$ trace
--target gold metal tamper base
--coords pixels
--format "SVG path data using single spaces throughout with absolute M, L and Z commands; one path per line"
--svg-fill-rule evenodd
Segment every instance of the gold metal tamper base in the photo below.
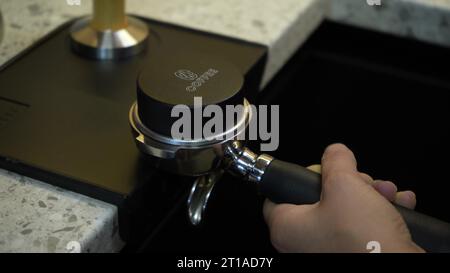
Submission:
M 1 44 L 3 37 L 3 21 L 1 11 L 0 9 L 0 44 Z
M 72 48 L 78 53 L 87 57 L 104 60 L 126 58 L 137 54 L 145 48 L 145 43 L 149 33 L 148 26 L 140 20 L 132 17 L 126 16 L 125 11 L 125 0 L 94 0 L 93 5 L 93 16 L 80 19 L 71 27 L 71 32 Z

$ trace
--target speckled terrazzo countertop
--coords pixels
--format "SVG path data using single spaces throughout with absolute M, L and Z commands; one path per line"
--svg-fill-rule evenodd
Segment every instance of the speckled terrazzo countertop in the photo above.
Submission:
M 263 86 L 269 81 L 326 16 L 333 20 L 377 30 L 411 37 L 443 45 L 450 46 L 450 0 L 381 0 L 382 5 L 378 7 L 367 5 L 366 0 L 225 0 L 220 1 L 200 0 L 128 0 L 128 12 L 159 20 L 267 45 L 269 49 L 269 60 L 264 76 Z M 0 252 L 115 252 L 120 250 L 123 245 L 117 233 L 117 208 L 112 205 L 61 189 L 0 169 Z M 65 0 L 0 0 L 0 9 L 4 14 L 5 36 L 0 48 L 0 66 L 37 40 L 66 21 L 89 12 L 91 8 L 91 1 L 81 0 L 82 6 L 69 6 Z
M 407 37 L 448 47 L 450 46 L 450 0 L 380 0 L 383 5 L 377 6 L 368 6 L 365 0 L 330 0 L 331 3 L 329 15 L 329 19 L 352 25 L 360 26 L 365 28 Z
M 110 252 L 120 250 L 123 244 L 118 235 L 117 207 L 112 205 L 41 182 L 10 172 L 0 169 L 0 252 Z

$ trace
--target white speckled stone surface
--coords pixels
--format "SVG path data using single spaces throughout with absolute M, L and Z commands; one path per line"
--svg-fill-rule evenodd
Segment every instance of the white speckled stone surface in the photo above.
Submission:
M 356 25 L 373 30 L 404 36 L 419 40 L 437 44 L 448 47 L 450 46 L 450 0 L 381 0 L 382 5 L 378 7 L 367 5 L 366 0 L 331 0 L 331 5 L 330 12 L 328 17 L 333 20 L 352 25 Z
M 322 20 L 326 15 L 333 20 L 368 28 L 410 37 L 443 45 L 450 46 L 450 0 L 382 0 L 382 7 L 368 6 L 365 0 L 187 0 L 128 0 L 128 11 L 143 16 L 196 29 L 238 38 L 267 45 L 269 49 L 268 64 L 264 75 L 263 86 L 271 79 Z M 80 242 L 82 252 L 114 252 L 120 250 L 123 244 L 118 237 L 117 226 L 117 208 L 111 205 L 0 169 L 0 252 L 68 252 L 67 244 L 72 241 Z M 0 45 L 0 66 L 67 20 L 90 12 L 91 0 L 81 0 L 82 6 L 68 6 L 65 0 L 0 0 L 0 10 L 3 11 L 5 30 L 4 42 Z
M 325 15 L 324 5 L 326 0 L 264 0 L 263 5 L 257 0 L 233 0 L 219 1 L 197 0 L 172 0 L 168 1 L 156 0 L 127 0 L 128 12 L 162 21 L 185 26 L 196 29 L 238 38 L 249 41 L 268 45 L 270 49 L 268 64 L 264 78 L 263 85 L 275 74 L 323 19 Z M 0 65 L 25 48 L 64 22 L 78 16 L 90 13 L 92 2 L 87 0 L 81 0 L 81 6 L 68 6 L 65 0 L 1 0 L 0 9 L 5 11 L 5 41 L 0 47 Z
M 107 252 L 118 251 L 123 247 L 123 243 L 120 239 L 118 233 L 117 207 L 76 193 L 66 191 L 56 187 L 0 169 L 0 252 L 78 252 Z

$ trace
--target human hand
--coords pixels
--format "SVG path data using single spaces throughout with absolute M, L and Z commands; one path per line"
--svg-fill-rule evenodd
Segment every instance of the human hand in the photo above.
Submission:
M 398 192 L 394 183 L 388 181 L 374 180 L 368 175 L 357 171 L 356 159 L 351 151 L 345 146 L 341 144 L 335 144 L 328 147 L 324 153 L 322 160 L 322 193 L 320 202 L 310 205 L 275 204 L 267 199 L 264 206 L 264 215 L 270 230 L 272 243 L 279 252 L 367 252 L 366 246 L 369 241 L 379 241 L 382 252 L 424 252 L 412 240 L 408 229 L 403 219 L 391 202 L 413 209 L 416 203 L 415 195 L 412 191 Z M 313 166 L 312 170 L 319 171 L 318 166 Z

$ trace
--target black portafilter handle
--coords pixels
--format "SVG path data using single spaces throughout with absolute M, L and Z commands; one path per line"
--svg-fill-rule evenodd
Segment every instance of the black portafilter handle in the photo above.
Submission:
M 269 165 L 268 165 L 260 182 L 260 187 L 261 193 L 275 203 L 308 204 L 316 203 L 320 200 L 321 192 L 321 175 L 298 165 L 274 159 Z M 432 217 L 417 212 L 400 206 L 394 205 L 404 219 L 412 236 L 413 241 L 428 252 L 450 252 L 450 224 Z

